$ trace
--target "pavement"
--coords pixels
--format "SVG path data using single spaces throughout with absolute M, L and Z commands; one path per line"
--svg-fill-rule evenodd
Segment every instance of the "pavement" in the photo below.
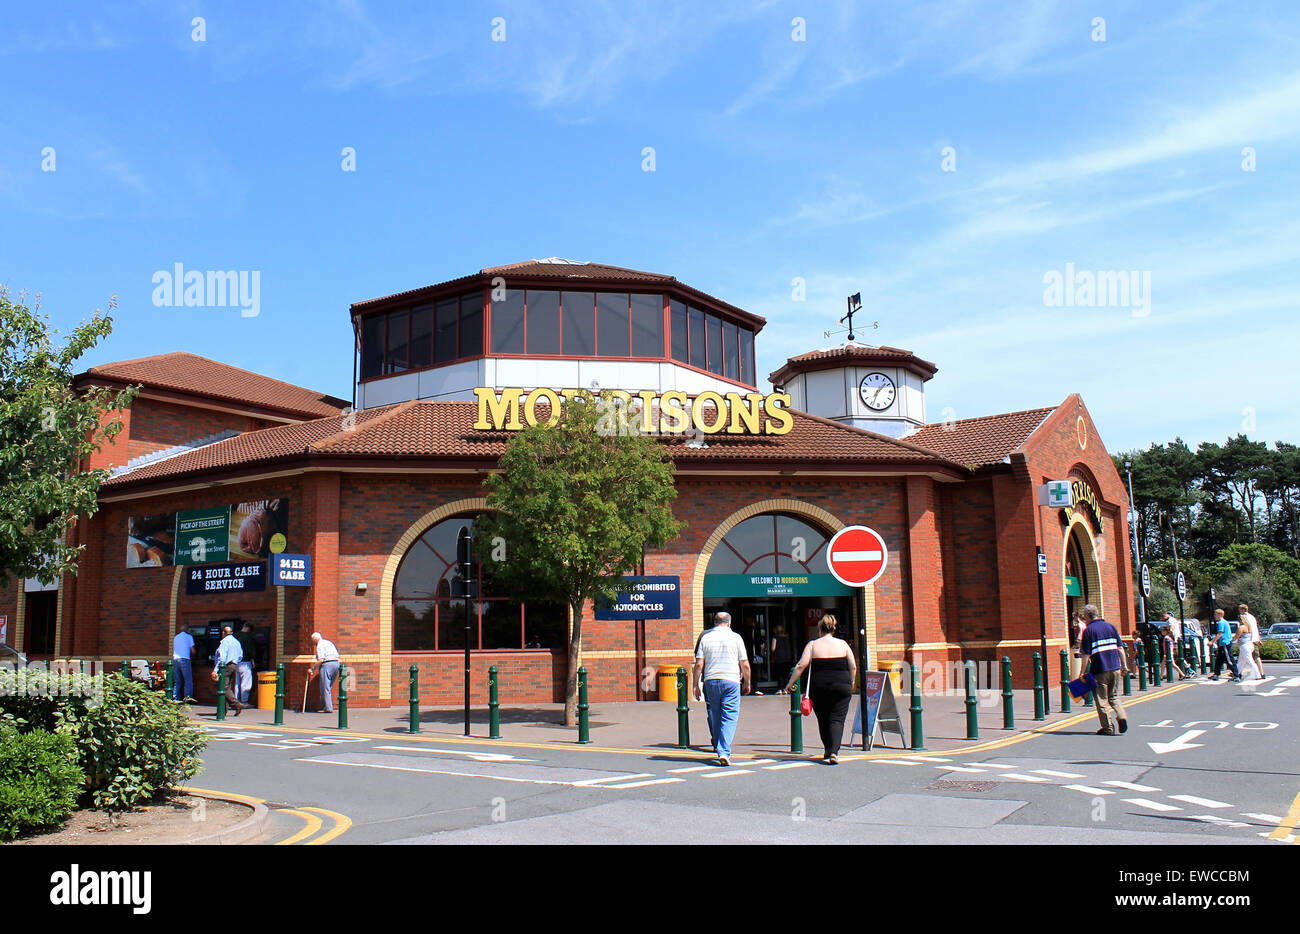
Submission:
M 194 710 L 210 740 L 197 786 L 263 800 L 271 816 L 260 843 L 331 844 L 801 842 L 861 843 L 1291 845 L 1300 839 L 1300 664 L 1270 666 L 1262 685 L 1186 680 L 1127 697 L 1129 729 L 1123 736 L 1098 737 L 1095 711 L 1083 707 L 1035 724 L 1017 699 L 1017 730 L 1002 730 L 999 706 L 979 707 L 981 738 L 965 741 L 962 698 L 927 697 L 925 750 L 901 749 L 895 736 L 869 753 L 844 748 L 839 767 L 822 764 L 814 722 L 805 720 L 805 753 L 789 753 L 788 697 L 750 697 L 741 705 L 740 750 L 729 769 L 718 766 L 706 748 L 677 749 L 674 705 L 659 703 L 593 705 L 592 745 L 577 745 L 575 732 L 560 725 L 558 704 L 503 711 L 501 740 L 488 740 L 481 710 L 467 739 L 458 708 L 425 709 L 420 734 L 407 734 L 405 710 L 353 710 L 346 732 L 328 715 L 286 713 L 284 727 L 272 726 L 270 712 L 249 711 L 220 723 Z M 706 741 L 700 705 L 692 704 L 692 741 Z

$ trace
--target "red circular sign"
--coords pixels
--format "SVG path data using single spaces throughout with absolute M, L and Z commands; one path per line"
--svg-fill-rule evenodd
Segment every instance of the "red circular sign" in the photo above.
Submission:
M 831 574 L 843 584 L 853 587 L 867 586 L 881 576 L 887 564 L 888 552 L 882 537 L 876 531 L 864 526 L 849 526 L 838 531 L 831 539 L 827 547 L 827 561 Z

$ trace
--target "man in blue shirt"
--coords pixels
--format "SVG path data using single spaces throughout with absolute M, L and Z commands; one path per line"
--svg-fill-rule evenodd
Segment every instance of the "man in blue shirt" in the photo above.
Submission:
M 178 702 L 194 702 L 194 684 L 192 670 L 192 659 L 196 643 L 183 622 L 173 640 L 173 682 L 174 692 L 173 699 Z
M 1231 671 L 1233 681 L 1240 681 L 1240 675 L 1232 645 L 1232 632 L 1223 610 L 1215 609 L 1214 628 L 1211 633 L 1215 638 L 1215 649 L 1214 674 L 1208 679 L 1215 682 L 1219 679 L 1225 660 Z
M 1117 629 L 1099 616 L 1099 609 L 1090 603 L 1082 611 L 1087 626 L 1080 639 L 1081 669 L 1087 666 L 1097 685 L 1095 690 L 1096 708 L 1101 727 L 1097 732 L 1101 735 L 1117 735 L 1112 721 L 1117 724 L 1119 733 L 1126 733 L 1128 725 L 1124 710 L 1119 700 L 1120 673 L 1128 668 Z M 1112 713 L 1110 717 L 1107 712 L 1108 707 Z
M 218 672 L 225 669 L 225 693 L 228 707 L 233 707 L 236 717 L 242 712 L 243 707 L 236 694 L 238 665 L 244 655 L 239 641 L 234 637 L 231 626 L 227 625 L 222 628 L 223 638 L 218 646 L 213 673 L 214 680 L 217 680 Z

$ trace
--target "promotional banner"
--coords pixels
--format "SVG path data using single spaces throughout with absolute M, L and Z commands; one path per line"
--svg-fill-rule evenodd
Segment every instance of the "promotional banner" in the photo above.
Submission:
M 126 557 L 126 568 L 173 566 L 173 561 L 176 512 L 170 512 L 151 515 L 128 517 Z
M 221 506 L 214 508 L 178 511 L 176 515 L 175 552 L 175 565 L 201 564 L 226 561 L 229 557 L 230 506 Z
M 130 568 L 217 563 L 235 560 L 265 559 L 286 550 L 289 544 L 288 499 L 282 498 L 246 502 L 128 518 L 126 567 Z

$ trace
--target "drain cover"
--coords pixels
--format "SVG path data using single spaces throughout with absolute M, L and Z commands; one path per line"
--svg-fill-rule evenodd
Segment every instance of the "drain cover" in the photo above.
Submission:
M 935 790 L 981 792 L 989 791 L 995 787 L 998 783 L 989 781 L 960 781 L 940 779 L 930 784 L 927 788 Z

